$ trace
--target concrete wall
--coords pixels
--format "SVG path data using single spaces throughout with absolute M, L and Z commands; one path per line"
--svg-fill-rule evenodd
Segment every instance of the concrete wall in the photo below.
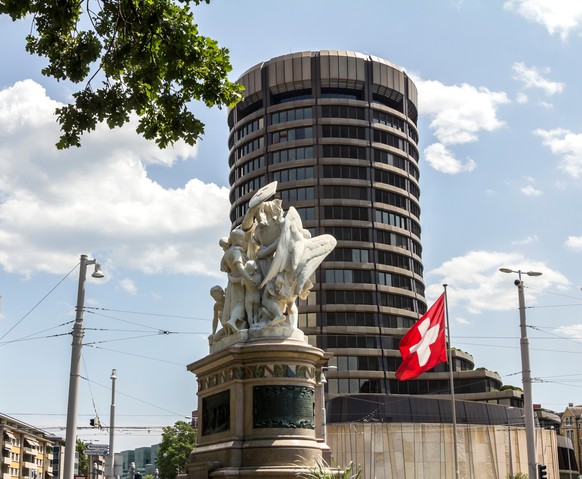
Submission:
M 454 442 L 452 424 L 368 423 L 327 424 L 327 443 L 331 448 L 334 465 L 345 466 L 351 461 L 362 466 L 362 478 L 371 479 L 449 479 L 455 477 Z M 473 425 L 457 425 L 457 450 L 460 477 L 464 479 L 504 479 L 511 473 L 527 473 L 526 436 L 524 428 L 516 427 Z M 546 464 L 548 479 L 558 479 L 557 439 L 555 430 L 536 429 L 537 462 Z

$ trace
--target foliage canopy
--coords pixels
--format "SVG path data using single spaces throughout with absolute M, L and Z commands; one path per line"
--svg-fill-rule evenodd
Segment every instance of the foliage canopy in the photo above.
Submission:
M 158 463 L 159 475 L 161 479 L 175 479 L 177 474 L 185 472 L 185 468 L 191 452 L 194 448 L 197 442 L 197 430 L 193 428 L 190 424 L 184 421 L 178 421 L 172 426 L 163 428 L 162 439 L 158 451 Z
M 164 148 L 181 139 L 192 146 L 204 130 L 204 126 L 187 107 L 194 100 L 202 101 L 208 106 L 233 106 L 241 97 L 242 86 L 227 80 L 227 75 L 231 70 L 228 49 L 220 48 L 216 40 L 200 35 L 187 0 L 0 0 L 0 14 L 8 14 L 14 21 L 32 15 L 32 32 L 26 38 L 28 52 L 48 59 L 48 64 L 41 72 L 47 76 L 76 83 L 86 82 L 74 95 L 74 102 L 56 110 L 61 129 L 61 137 L 57 144 L 59 150 L 80 145 L 80 138 L 83 133 L 93 130 L 99 122 L 105 121 L 110 128 L 118 127 L 128 122 L 133 112 L 139 117 L 137 132 Z M 211 0 L 193 0 L 196 5 Z M 101 86 L 97 88 L 91 83 L 101 81 Z

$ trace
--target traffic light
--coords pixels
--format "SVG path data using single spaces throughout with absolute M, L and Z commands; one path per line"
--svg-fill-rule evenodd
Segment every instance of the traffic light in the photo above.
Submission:
M 90 420 L 90 425 L 93 427 L 100 427 L 100 422 L 98 417 L 96 417 L 91 419 Z
M 547 476 L 546 465 L 540 464 L 538 464 L 538 479 L 547 479 Z

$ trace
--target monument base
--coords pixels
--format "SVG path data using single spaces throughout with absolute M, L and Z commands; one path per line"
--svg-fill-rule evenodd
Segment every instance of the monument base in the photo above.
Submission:
M 331 452 L 322 439 L 322 414 L 323 396 L 318 378 L 322 366 L 330 359 L 321 349 L 308 345 L 300 330 L 283 331 L 279 328 L 265 328 L 258 330 L 249 330 L 247 339 L 233 344 L 229 341 L 213 344 L 211 355 L 189 365 L 188 369 L 198 377 L 198 444 L 191 454 L 186 473 L 179 479 L 234 478 L 296 478 L 299 472 L 308 472 L 310 468 L 329 462 Z

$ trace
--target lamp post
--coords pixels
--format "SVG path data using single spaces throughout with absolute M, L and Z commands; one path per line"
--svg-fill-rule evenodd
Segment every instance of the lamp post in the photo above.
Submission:
M 520 343 L 522 370 L 522 379 L 524 394 L 524 400 L 526 435 L 526 440 L 528 464 L 528 473 L 529 479 L 536 479 L 537 475 L 536 462 L 536 453 L 534 423 L 533 408 L 531 372 L 529 353 L 529 344 L 527 336 L 525 307 L 524 290 L 523 282 L 521 278 L 523 274 L 530 276 L 539 276 L 543 273 L 533 271 L 525 272 L 518 270 L 513 270 L 506 268 L 499 268 L 502 273 L 518 273 L 518 279 L 514 283 L 518 289 L 518 298 L 521 336 L 520 337 Z
M 106 460 L 107 464 L 106 471 L 106 477 L 109 479 L 114 479 L 115 476 L 114 471 L 115 462 L 114 455 L 114 441 L 115 407 L 115 389 L 116 373 L 116 369 L 113 369 L 111 375 L 112 386 L 112 390 L 110 412 L 110 423 L 109 446 L 109 454 Z
M 325 392 L 325 384 L 328 382 L 325 376 L 324 371 L 337 369 L 336 366 L 321 367 L 320 379 L 321 391 L 321 398 L 322 428 L 322 438 L 324 443 L 326 442 L 327 432 L 326 407 Z
M 78 391 L 80 376 L 80 371 L 82 348 L 82 342 L 84 334 L 83 321 L 83 312 L 84 306 L 86 274 L 88 265 L 95 265 L 95 269 L 92 275 L 95 279 L 105 277 L 96 260 L 89 260 L 87 255 L 81 255 L 80 260 L 78 290 L 76 310 L 76 317 L 73 332 L 69 385 L 65 448 L 64 467 L 63 479 L 73 479 L 76 447 L 77 420 L 78 408 Z

